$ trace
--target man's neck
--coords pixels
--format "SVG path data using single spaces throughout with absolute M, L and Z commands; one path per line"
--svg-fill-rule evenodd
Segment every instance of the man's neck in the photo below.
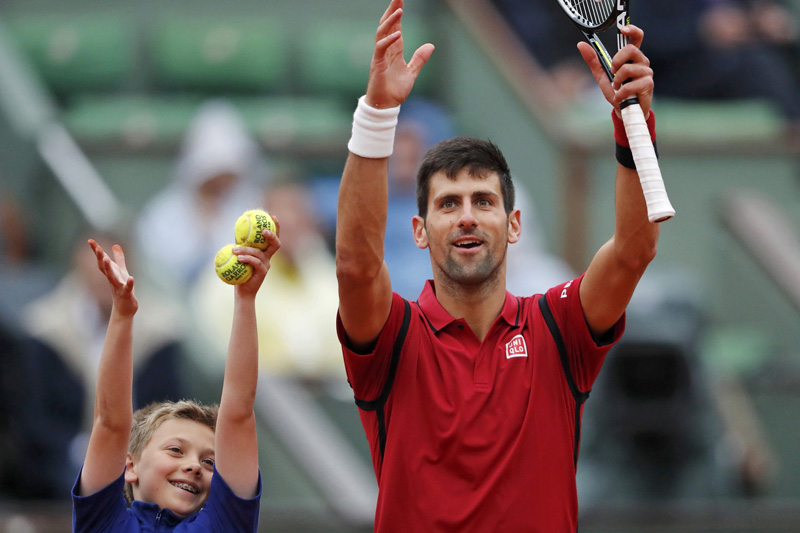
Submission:
M 480 285 L 466 285 L 454 282 L 452 280 L 434 279 L 437 300 L 448 313 L 455 318 L 463 318 L 467 324 L 480 341 L 484 339 L 494 321 L 500 314 L 504 305 L 506 292 L 504 276 L 499 276 Z

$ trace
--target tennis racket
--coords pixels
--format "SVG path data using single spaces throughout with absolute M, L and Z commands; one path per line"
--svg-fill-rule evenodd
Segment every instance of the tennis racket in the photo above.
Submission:
M 645 198 L 649 222 L 661 222 L 672 218 L 675 212 L 668 198 L 655 152 L 638 98 L 632 97 L 621 103 L 620 108 L 630 146 Z M 617 40 L 618 50 L 628 44 L 627 37 L 618 30 L 629 23 L 629 0 L 557 0 L 560 6 L 570 19 L 581 31 L 588 42 L 592 45 L 610 81 L 615 76 L 611 71 L 611 57 L 603 44 L 596 34 L 616 24 L 618 29 Z

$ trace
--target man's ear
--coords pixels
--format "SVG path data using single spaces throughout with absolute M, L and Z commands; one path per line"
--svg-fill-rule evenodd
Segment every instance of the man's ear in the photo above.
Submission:
M 126 483 L 134 484 L 138 482 L 138 476 L 135 470 L 135 463 L 132 455 L 128 452 L 126 459 L 126 467 L 124 475 L 124 479 Z
M 508 243 L 512 244 L 517 242 L 520 238 L 521 234 L 521 215 L 519 209 L 515 209 L 509 214 L 508 221 Z
M 427 237 L 427 233 L 425 227 L 425 222 L 423 218 L 418 215 L 415 215 L 412 220 L 413 234 L 415 243 L 418 248 L 423 249 L 428 248 L 429 245 Z

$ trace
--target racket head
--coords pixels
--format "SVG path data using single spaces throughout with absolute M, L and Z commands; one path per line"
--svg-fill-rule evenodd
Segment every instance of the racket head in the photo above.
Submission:
M 617 0 L 557 0 L 558 4 L 571 20 L 582 30 L 586 32 L 598 32 L 608 28 L 615 24 L 617 20 Z

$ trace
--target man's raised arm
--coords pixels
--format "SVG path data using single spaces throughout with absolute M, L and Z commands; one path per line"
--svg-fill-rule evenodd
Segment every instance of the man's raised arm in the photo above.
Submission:
M 645 200 L 636 170 L 619 163 L 617 169 L 615 196 L 616 224 L 614 236 L 601 247 L 590 263 L 580 288 L 580 296 L 584 314 L 593 335 L 597 338 L 611 328 L 622 316 L 644 271 L 655 255 L 659 231 L 659 225 L 648 221 Z M 616 74 L 613 87 L 601 67 L 594 51 L 587 43 L 579 43 L 579 49 L 584 59 L 590 67 L 605 96 L 615 108 L 615 130 L 624 127 L 619 119 L 619 103 L 629 97 L 634 96 L 638 97 L 646 118 L 654 131 L 654 121 L 650 109 L 653 87 L 653 73 L 649 66 L 649 62 L 640 49 L 643 38 L 642 30 L 634 26 L 628 26 L 624 30 L 631 43 L 614 55 L 612 63 Z M 615 131 L 620 136 L 625 137 L 624 132 Z
M 360 99 L 354 116 L 353 133 L 348 146 L 350 153 L 346 162 L 340 186 L 337 211 L 336 254 L 337 275 L 339 286 L 339 314 L 351 346 L 357 349 L 368 349 L 378 336 L 389 314 L 391 306 L 391 286 L 388 270 L 384 260 L 384 242 L 388 200 L 387 163 L 393 147 L 394 133 L 400 106 L 408 96 L 421 69 L 433 52 L 433 45 L 426 44 L 417 49 L 407 64 L 404 58 L 401 26 L 403 0 L 392 0 L 381 19 L 377 32 L 366 95 Z

